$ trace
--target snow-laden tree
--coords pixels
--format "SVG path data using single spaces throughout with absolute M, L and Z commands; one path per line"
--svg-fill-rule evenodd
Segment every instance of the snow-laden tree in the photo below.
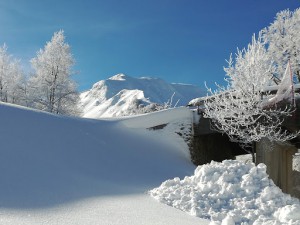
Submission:
M 44 49 L 39 50 L 36 57 L 31 60 L 31 63 L 36 73 L 29 79 L 30 98 L 32 101 L 32 106 L 35 108 L 58 114 L 76 115 L 78 113 L 77 104 L 79 97 L 77 90 L 77 86 L 74 80 L 71 78 L 72 74 L 71 68 L 74 64 L 74 60 L 70 50 L 70 46 L 65 41 L 64 31 L 55 32 L 50 42 L 45 45 Z
M 27 85 L 25 76 L 21 68 L 19 61 L 15 60 L 10 64 L 11 72 L 10 77 L 9 77 L 7 86 L 8 90 L 7 102 L 20 105 L 27 105 L 26 89 L 26 85 Z
M 7 46 L 4 44 L 0 49 L 0 99 L 2 102 L 6 102 L 23 105 L 25 104 L 25 100 L 24 98 L 25 94 L 22 87 L 25 85 L 25 80 L 24 75 L 21 69 L 20 64 L 18 60 L 12 58 L 12 56 L 7 53 Z
M 276 69 L 269 57 L 263 43 L 260 34 L 258 39 L 253 38 L 247 49 L 239 50 L 234 60 L 230 56 L 229 65 L 225 70 L 226 74 L 227 87 L 218 86 L 216 91 L 209 90 L 212 96 L 205 101 L 205 111 L 204 116 L 211 119 L 213 128 L 219 131 L 227 134 L 232 141 L 240 143 L 243 147 L 247 147 L 260 140 L 265 137 L 272 142 L 276 141 L 281 142 L 294 138 L 297 134 L 292 134 L 287 131 L 282 129 L 282 123 L 285 117 L 291 115 L 291 108 L 287 107 L 277 107 L 274 105 L 269 106 L 266 102 L 272 97 L 271 93 L 266 92 L 266 87 L 269 85 L 272 74 Z
M 300 80 L 300 18 L 300 9 L 296 9 L 295 11 L 291 11 L 287 9 L 277 13 L 276 17 L 273 23 L 268 27 L 263 30 L 263 37 L 267 43 L 269 56 L 274 61 L 277 68 L 276 72 L 273 74 L 280 79 L 285 70 L 285 66 L 287 65 L 288 61 L 290 61 L 292 69 L 297 76 L 299 82 Z

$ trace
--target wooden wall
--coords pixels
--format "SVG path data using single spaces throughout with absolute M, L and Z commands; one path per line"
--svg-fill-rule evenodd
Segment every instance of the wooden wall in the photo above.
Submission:
M 247 154 L 247 152 L 241 148 L 240 148 L 239 144 L 230 141 L 227 135 L 219 133 L 210 129 L 210 120 L 206 118 L 200 118 L 199 122 L 193 124 L 192 139 L 190 149 L 192 161 L 195 165 L 200 165 L 212 162 L 212 160 L 220 162 L 227 159 L 235 159 L 235 156 L 238 155 Z
M 298 150 L 296 147 L 291 144 L 283 143 L 271 143 L 267 140 L 262 140 L 256 144 L 256 156 L 257 164 L 262 163 L 267 164 L 267 172 L 269 176 L 277 186 L 281 188 L 283 192 L 288 193 L 296 197 L 300 198 L 299 194 L 295 192 L 295 187 L 299 185 L 295 183 L 295 176 L 299 175 L 299 172 L 295 171 L 295 166 L 293 166 L 293 159 Z

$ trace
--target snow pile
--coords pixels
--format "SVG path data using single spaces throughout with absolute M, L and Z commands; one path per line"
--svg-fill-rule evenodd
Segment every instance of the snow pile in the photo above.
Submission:
M 195 171 L 194 175 L 190 177 L 186 177 L 182 180 L 176 178 L 163 182 L 161 186 L 150 191 L 150 195 L 161 202 L 182 210 L 194 216 L 213 220 L 212 224 L 230 224 L 253 224 L 257 225 L 278 224 L 300 225 L 300 208 L 299 201 L 289 195 L 283 193 L 268 177 L 266 173 L 266 167 L 263 163 L 256 166 L 252 163 L 247 164 L 233 160 L 227 160 L 220 163 L 214 162 L 198 167 Z
M 83 117 L 92 118 L 114 117 L 132 115 L 138 114 L 142 112 L 146 112 L 155 111 L 156 107 L 162 106 L 173 98 L 173 106 L 178 102 L 177 106 L 185 106 L 189 100 L 204 95 L 204 92 L 199 88 L 193 85 L 183 84 L 170 84 L 159 78 L 151 78 L 147 77 L 137 78 L 132 77 L 122 74 L 118 74 L 108 79 L 99 81 L 100 82 L 95 83 L 91 89 L 81 94 L 80 99 L 79 107 L 81 107 L 83 111 Z

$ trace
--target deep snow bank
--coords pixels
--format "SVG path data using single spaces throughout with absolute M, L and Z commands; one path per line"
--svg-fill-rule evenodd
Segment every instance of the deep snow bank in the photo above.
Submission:
M 96 120 L 64 117 L 25 108 L 0 103 L 0 110 L 0 221 L 0 225 L 39 225 L 43 224 L 52 225 L 86 225 L 105 224 L 122 225 L 126 224 L 135 225 L 164 225 L 168 224 L 181 225 L 208 224 L 209 222 L 188 215 L 154 201 L 146 192 L 155 187 L 165 180 L 177 176 L 184 176 L 193 172 L 194 167 L 186 155 L 187 148 L 177 134 L 169 136 L 168 130 L 156 132 L 137 127 L 136 122 L 134 128 L 129 128 L 130 121 L 127 117 L 126 126 L 118 120 Z M 168 111 L 169 117 L 172 117 L 173 111 Z
M 279 224 L 300 225 L 300 208 L 299 201 L 282 192 L 268 177 L 266 173 L 266 166 L 260 163 L 257 167 L 253 164 L 247 164 L 237 161 L 231 160 L 227 160 L 220 163 L 214 162 L 198 167 L 195 171 L 194 175 L 190 177 L 186 177 L 182 180 L 176 178 L 163 182 L 161 186 L 150 191 L 151 196 L 164 203 L 187 212 L 192 215 L 217 221 L 211 224 L 219 224 L 223 220 L 223 224 L 254 224 L 256 225 Z
M 132 129 L 125 127 L 119 120 L 93 120 L 55 116 L 50 114 L 0 103 L 0 140 L 1 144 L 0 153 L 0 207 L 34 208 L 47 207 L 80 200 L 88 197 L 138 193 L 142 193 L 175 175 L 184 176 L 195 168 L 178 145 L 178 139 L 173 139 L 174 145 L 165 140 L 168 134 L 164 133 L 159 136 L 145 129 Z M 170 118 L 173 112 L 169 112 Z M 129 118 L 126 124 L 130 124 Z

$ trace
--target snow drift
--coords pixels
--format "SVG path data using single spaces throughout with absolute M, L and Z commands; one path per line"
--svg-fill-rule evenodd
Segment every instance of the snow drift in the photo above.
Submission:
M 257 167 L 253 164 L 246 164 L 242 162 L 230 160 L 226 160 L 221 163 L 214 162 L 201 166 L 196 169 L 194 175 L 183 179 L 177 178 L 163 182 L 161 186 L 150 191 L 151 196 L 161 202 L 179 209 L 195 216 L 213 220 L 212 224 L 225 224 L 229 225 L 233 224 L 253 224 L 257 225 L 278 224 L 300 225 L 300 207 L 299 200 L 291 197 L 290 195 L 285 194 L 269 179 L 266 173 L 266 166 L 260 163 Z
M 252 224 L 256 225 L 279 224 L 299 225 L 299 201 L 284 194 L 268 179 L 263 165 L 256 166 L 233 161 L 208 164 L 197 168 L 194 175 L 190 177 L 195 168 L 190 162 L 187 145 L 180 136 L 175 133 L 183 127 L 188 127 L 191 118 L 190 111 L 184 108 L 173 109 L 141 116 L 116 119 L 97 120 L 63 117 L 0 103 L 0 139 L 1 143 L 0 154 L 0 225 L 17 225 L 62 224 L 67 225 L 82 224 L 87 225 L 98 224 L 175 225 L 209 224 L 209 220 L 204 220 L 199 217 L 215 220 L 214 224 L 219 224 L 223 219 L 223 224 Z M 161 201 L 198 217 L 194 217 L 178 210 L 153 201 L 146 193 L 152 188 L 151 195 Z M 169 124 L 163 130 L 151 131 L 144 128 L 158 124 L 163 120 Z M 153 189 L 166 180 L 173 177 L 180 177 L 164 182 L 159 188 Z
M 170 84 L 161 79 L 157 78 L 141 77 L 143 78 L 135 78 L 122 74 L 118 74 L 108 79 L 99 81 L 100 82 L 95 83 L 91 89 L 85 92 L 80 95 L 80 106 L 83 110 L 83 117 L 93 118 L 108 117 L 112 117 L 137 114 L 143 107 L 144 111 L 146 106 L 150 107 L 151 104 L 158 104 L 162 105 L 171 100 L 173 95 L 173 107 L 178 100 L 178 106 L 184 106 L 192 99 L 204 95 L 204 92 L 199 88 L 193 85 L 183 84 Z
M 67 225 L 82 224 L 112 224 L 116 225 L 131 224 L 157 224 L 161 225 L 170 224 L 207 224 L 207 222 L 187 215 L 185 213 L 179 214 L 178 210 L 163 206 L 154 201 L 145 193 L 165 180 L 175 176 L 184 176 L 190 174 L 195 169 L 187 156 L 187 146 L 180 137 L 162 130 L 158 133 L 141 128 L 125 126 L 120 120 L 97 120 L 63 117 L 0 103 L 0 140 L 1 144 L 0 153 L 0 225 L 19 225 L 62 224 Z M 169 117 L 177 111 L 168 110 Z M 189 117 L 189 113 L 184 115 L 183 120 Z M 131 125 L 128 117 L 126 124 Z

